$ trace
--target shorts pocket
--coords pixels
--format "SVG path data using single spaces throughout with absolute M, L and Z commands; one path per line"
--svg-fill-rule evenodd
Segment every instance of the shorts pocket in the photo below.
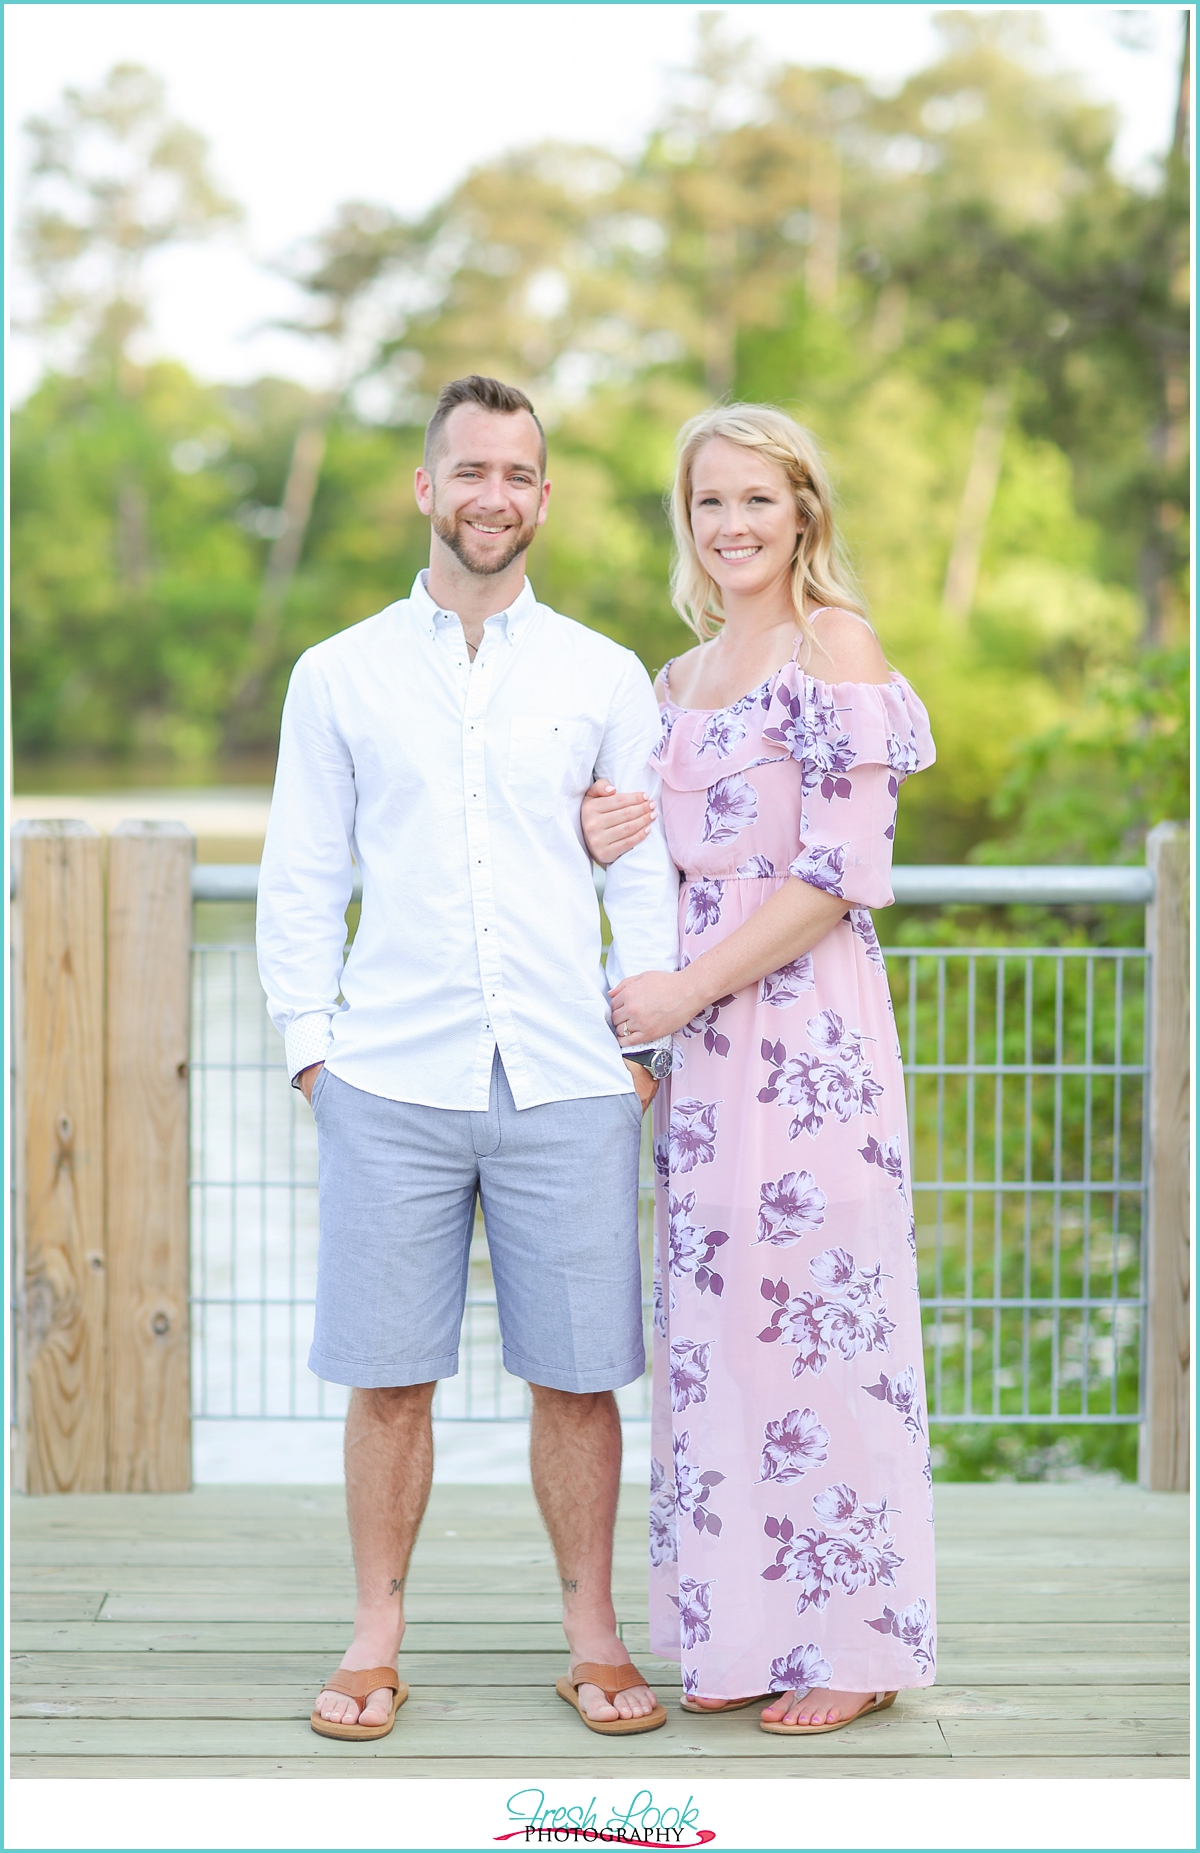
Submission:
M 328 1068 L 323 1064 L 313 1086 L 309 1103 L 311 1108 L 315 1111 L 329 1073 Z

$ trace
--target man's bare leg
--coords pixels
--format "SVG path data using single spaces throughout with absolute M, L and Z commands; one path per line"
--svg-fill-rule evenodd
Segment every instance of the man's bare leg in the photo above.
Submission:
M 411 1553 L 430 1492 L 433 1459 L 431 1409 L 434 1383 L 396 1388 L 352 1390 L 345 1431 L 345 1476 L 348 1517 L 356 1572 L 357 1596 L 352 1643 L 341 1661 L 342 1670 L 395 1665 L 404 1631 L 403 1590 Z M 364 1705 L 336 1692 L 323 1691 L 315 1708 L 323 1718 L 340 1723 L 385 1724 L 392 1713 L 393 1693 L 384 1688 L 370 1693 Z
M 620 1419 L 612 1392 L 579 1395 L 532 1385 L 531 1464 L 533 1486 L 555 1553 L 563 1591 L 563 1625 L 569 1647 L 569 1669 L 583 1661 L 620 1665 L 630 1658 L 617 1634 L 611 1591 L 612 1545 L 620 1478 L 621 1452 Z M 609 1704 L 596 1686 L 584 1683 L 577 1696 L 587 1716 L 598 1722 L 646 1716 L 655 1708 L 655 1696 L 647 1686 L 616 1694 L 615 1706 Z

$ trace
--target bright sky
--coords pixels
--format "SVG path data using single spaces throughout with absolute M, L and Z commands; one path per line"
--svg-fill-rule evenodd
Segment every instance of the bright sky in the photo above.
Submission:
M 237 3 L 55 4 L 19 0 L 4 7 L 7 162 L 10 223 L 24 163 L 23 121 L 53 104 L 66 84 L 94 86 L 115 62 L 141 62 L 166 78 L 173 112 L 207 136 L 218 181 L 247 209 L 240 231 L 155 260 L 151 351 L 177 355 L 204 379 L 245 380 L 272 370 L 321 384 L 325 362 L 303 340 L 261 325 L 296 308 L 289 285 L 263 268 L 350 198 L 377 200 L 408 213 L 431 204 L 470 166 L 507 148 L 549 138 L 635 148 L 691 50 L 698 7 L 687 4 L 419 4 Z M 1068 4 L 1037 7 L 1049 38 L 1048 63 L 1078 73 L 1087 93 L 1120 109 L 1119 164 L 1133 174 L 1168 144 L 1173 121 L 1183 14 L 1177 6 L 1117 9 Z M 833 64 L 894 87 L 936 51 L 932 8 L 905 5 L 737 4 L 725 8 L 729 28 L 755 41 L 765 62 Z M 27 340 L 13 337 L 9 392 L 19 398 L 37 375 L 37 357 Z

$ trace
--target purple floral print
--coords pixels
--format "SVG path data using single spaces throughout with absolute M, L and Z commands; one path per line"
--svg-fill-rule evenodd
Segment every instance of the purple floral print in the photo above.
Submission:
M 723 883 L 715 880 L 695 880 L 690 885 L 685 930 L 688 934 L 699 935 L 720 921 L 723 892 Z
M 672 1340 L 670 1374 L 673 1411 L 680 1413 L 691 1405 L 706 1402 L 708 1394 L 708 1379 L 710 1367 L 711 1341 L 697 1342 L 685 1337 Z
M 822 1226 L 827 1200 L 809 1171 L 785 1172 L 776 1182 L 766 1182 L 761 1186 L 756 1244 L 769 1243 L 776 1246 L 789 1246 Z
M 919 769 L 919 753 L 915 738 L 910 736 L 909 740 L 903 742 L 892 732 L 887 739 L 887 762 L 889 767 L 907 777 Z
M 767 975 L 759 983 L 759 1002 L 778 1008 L 789 1008 L 805 993 L 815 989 L 812 955 L 806 952 L 795 960 Z
M 870 911 L 864 908 L 853 908 L 849 911 L 848 918 L 852 931 L 863 944 L 868 960 L 874 969 L 882 975 L 886 975 L 886 964 Z
M 912 1649 L 912 1656 L 921 1671 L 932 1677 L 935 1669 L 935 1649 L 930 1604 L 923 1598 L 919 1598 L 897 1614 L 885 1605 L 882 1617 L 868 1621 L 867 1625 L 880 1633 L 892 1635 Z
M 814 1496 L 811 1507 L 820 1523 L 797 1533 L 790 1518 L 767 1517 L 763 1527 L 768 1538 L 779 1543 L 775 1558 L 761 1573 L 765 1581 L 783 1580 L 798 1586 L 797 1613 L 825 1609 L 832 1595 L 839 1592 L 851 1595 L 866 1587 L 895 1586 L 896 1574 L 904 1563 L 891 1535 L 887 1499 L 873 1505 L 860 1502 L 854 1489 L 841 1482 Z
M 759 1484 L 769 1480 L 779 1484 L 792 1484 L 813 1467 L 824 1464 L 828 1456 L 829 1433 L 811 1408 L 790 1410 L 783 1418 L 765 1424 Z
M 821 1292 L 805 1290 L 793 1295 L 786 1281 L 762 1280 L 760 1293 L 774 1308 L 770 1324 L 757 1335 L 764 1344 L 780 1341 L 797 1351 L 791 1370 L 796 1379 L 808 1372 L 820 1376 L 833 1355 L 847 1362 L 864 1351 L 888 1351 L 888 1336 L 896 1329 L 882 1300 L 882 1269 L 857 1269 L 853 1255 L 840 1248 L 826 1251 L 811 1262 L 809 1272 Z
M 790 1691 L 798 1693 L 831 1688 L 833 1679 L 832 1669 L 815 1644 L 809 1643 L 793 1648 L 787 1656 L 776 1658 L 771 1663 L 768 1689 L 774 1693 Z
M 862 1157 L 870 1164 L 876 1165 L 890 1177 L 896 1180 L 903 1190 L 905 1171 L 903 1153 L 899 1135 L 885 1141 L 879 1141 L 873 1136 L 868 1136 L 866 1147 L 860 1148 Z
M 925 1434 L 915 1368 L 909 1365 L 891 1380 L 882 1371 L 877 1385 L 862 1385 L 867 1394 L 895 1409 L 903 1416 L 905 1430 L 914 1444 Z
M 726 1057 L 731 1047 L 729 1038 L 717 1028 L 721 1011 L 735 1002 L 733 995 L 726 995 L 710 1004 L 686 1025 L 680 1033 L 685 1037 L 702 1036 L 706 1051 Z
M 701 1292 L 712 1291 L 718 1298 L 722 1294 L 724 1283 L 722 1277 L 710 1269 L 716 1250 L 729 1241 L 726 1231 L 708 1230 L 704 1224 L 692 1224 L 687 1219 L 695 1210 L 695 1193 L 690 1191 L 680 1198 L 669 1196 L 669 1264 L 671 1274 L 677 1278 L 691 1277 Z
M 845 800 L 852 796 L 852 784 L 844 775 L 854 765 L 856 756 L 853 751 L 847 733 L 835 739 L 812 739 L 809 756 L 814 767 L 820 774 L 819 788 L 823 798 Z
M 697 751 L 701 757 L 711 752 L 718 758 L 727 758 L 737 745 L 746 737 L 747 729 L 743 722 L 738 718 L 736 709 L 726 709 L 713 713 L 703 728 Z
M 650 1538 L 651 1651 L 682 1661 L 685 1691 L 726 1699 L 761 1690 L 928 1684 L 934 1620 L 913 1606 L 934 1591 L 928 1434 L 907 1172 L 909 1154 L 902 1063 L 884 963 L 870 909 L 886 904 L 896 802 L 915 749 L 917 771 L 933 758 L 921 706 L 897 677 L 886 685 L 825 685 L 787 664 L 760 689 L 717 714 L 670 707 L 672 726 L 659 759 L 663 823 L 678 868 L 682 964 L 722 944 L 795 873 L 836 896 L 836 921 L 813 949 L 703 1009 L 673 1037 L 673 1070 L 654 1102 L 655 1243 L 653 1451 Z
M 669 1138 L 669 1155 L 672 1172 L 689 1172 L 698 1165 L 712 1163 L 715 1155 L 717 1108 L 719 1103 L 706 1103 L 697 1099 L 684 1099 L 672 1105 Z
M 883 1092 L 865 1059 L 862 1034 L 846 1029 L 838 1013 L 826 1010 L 808 1020 L 807 1033 L 818 1054 L 802 1053 L 790 1059 L 782 1042 L 762 1039 L 761 1056 L 773 1068 L 766 1086 L 758 1092 L 757 1099 L 767 1105 L 778 1101 L 799 1109 L 789 1127 L 789 1138 L 796 1139 L 803 1133 L 815 1137 L 831 1112 L 844 1123 L 857 1116 L 877 1113 L 875 1101 Z
M 722 1528 L 721 1518 L 707 1507 L 712 1489 L 724 1481 L 725 1475 L 712 1470 L 705 1471 L 685 1458 L 691 1445 L 689 1429 L 675 1433 L 674 1442 L 675 1505 L 678 1515 L 690 1515 L 695 1530 L 719 1535 Z
M 716 846 L 731 841 L 743 830 L 756 821 L 758 814 L 756 789 L 740 774 L 732 774 L 715 782 L 708 790 L 702 841 Z
M 802 854 L 789 865 L 789 874 L 827 893 L 835 898 L 844 899 L 845 860 L 846 844 L 807 846 Z
M 669 1598 L 679 1610 L 680 1638 L 683 1648 L 689 1651 L 711 1638 L 711 1598 L 712 1580 L 701 1582 L 689 1576 L 681 1576 L 679 1580 L 679 1594 Z
M 649 1545 L 651 1564 L 656 1567 L 678 1560 L 678 1539 L 674 1487 L 667 1479 L 664 1466 L 657 1458 L 651 1458 L 650 1491 L 651 1495 Z

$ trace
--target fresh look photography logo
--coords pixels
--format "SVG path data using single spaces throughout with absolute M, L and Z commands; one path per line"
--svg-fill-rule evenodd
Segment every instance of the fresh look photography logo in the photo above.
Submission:
M 497 1841 L 530 1844 L 588 1844 L 597 1842 L 649 1848 L 699 1848 L 717 1839 L 714 1830 L 699 1826 L 699 1811 L 690 1793 L 682 1804 L 660 1803 L 650 1789 L 639 1790 L 628 1802 L 598 1807 L 596 1795 L 585 1802 L 550 1802 L 541 1788 L 528 1788 L 516 1792 L 506 1801 L 509 1820 L 519 1824 L 494 1837 Z

